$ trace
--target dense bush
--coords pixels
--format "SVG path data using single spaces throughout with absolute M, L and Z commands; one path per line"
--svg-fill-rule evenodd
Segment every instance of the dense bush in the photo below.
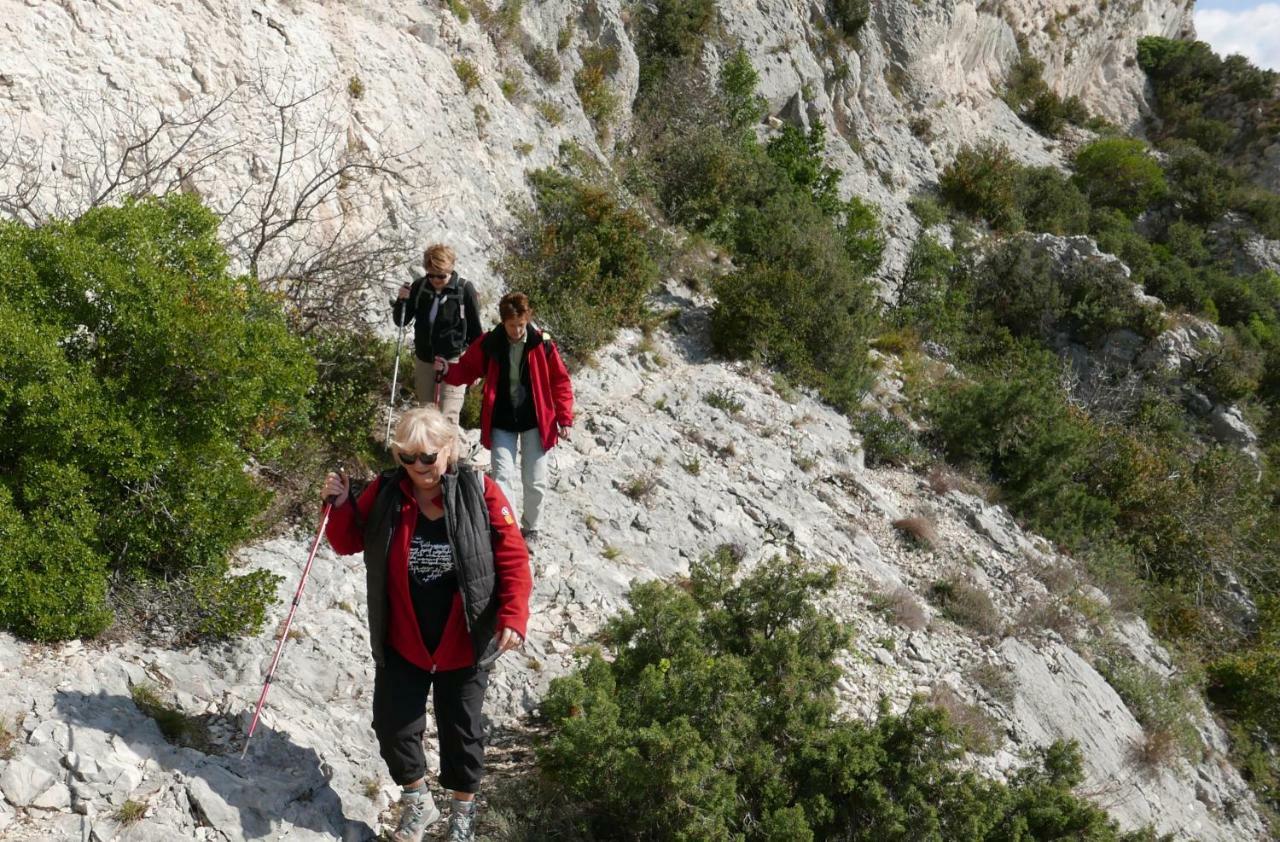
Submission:
M 714 24 L 716 11 L 714 0 L 656 0 L 641 7 L 636 39 L 636 48 L 640 64 L 639 93 L 643 95 L 658 87 L 673 70 L 696 63 L 702 52 L 704 43 Z
M 1022 228 L 1024 221 L 1018 206 L 1017 181 L 1019 166 L 1006 146 L 986 142 L 976 147 L 963 146 L 952 162 L 944 169 L 939 182 L 941 196 L 955 209 L 986 222 L 997 229 L 1016 231 Z
M 1144 143 L 1136 138 L 1101 138 L 1082 148 L 1075 156 L 1076 181 L 1094 207 L 1113 208 L 1133 218 L 1167 193 L 1167 185 L 1159 163 L 1152 157 Z
M 575 674 L 554 681 L 541 709 L 551 728 L 550 740 L 538 753 L 540 769 L 549 786 L 528 838 L 719 840 L 911 840 L 1154 839 L 1148 831 L 1122 835 L 1101 811 L 1071 794 L 1082 778 L 1078 748 L 1060 743 L 1041 751 L 1005 786 L 960 768 L 961 737 L 942 712 L 917 702 L 901 715 L 883 714 L 871 724 L 837 719 L 835 655 L 848 643 L 847 632 L 814 605 L 834 584 L 834 572 L 813 571 L 797 560 L 772 559 L 735 583 L 739 562 L 724 549 L 693 565 L 685 586 L 653 581 L 633 586 L 627 611 L 607 624 L 603 635 L 616 654 L 611 662 L 595 652 Z
M 1053 257 L 1025 235 L 1008 241 L 995 249 L 978 268 L 973 286 L 975 305 L 995 322 L 1016 336 L 1031 336 L 1049 340 L 1056 331 L 1065 329 L 1070 335 L 1089 343 L 1098 342 L 1117 328 L 1128 328 L 1147 337 L 1154 336 L 1164 326 L 1159 312 L 1140 303 L 1133 294 L 1131 282 L 1118 264 L 1083 259 L 1067 267 L 1056 267 Z
M 1064 99 L 1051 89 L 1043 79 L 1043 62 L 1023 50 L 1018 61 L 1011 69 L 1004 98 L 1006 103 L 1026 122 L 1042 134 L 1052 138 L 1058 136 L 1067 123 L 1082 125 L 1090 118 L 1079 97 L 1072 96 Z
M 857 34 L 870 18 L 871 8 L 870 0 L 831 0 L 831 13 L 833 21 L 848 38 Z
M 841 234 L 804 193 L 778 192 L 758 208 L 744 208 L 739 218 L 735 251 L 742 256 L 739 270 L 716 280 L 715 289 L 718 300 L 712 315 L 711 338 L 717 350 L 730 356 L 754 359 L 778 368 L 800 382 L 816 386 L 831 403 L 846 410 L 855 406 L 866 386 L 867 372 L 865 339 L 870 334 L 875 307 L 874 293 L 846 252 Z
M 609 340 L 619 326 L 638 324 L 644 312 L 645 299 L 658 280 L 658 267 L 651 256 L 651 229 L 641 212 L 623 206 L 611 188 L 570 172 L 544 169 L 529 174 L 534 196 L 532 205 L 516 204 L 513 208 L 516 221 L 498 265 L 511 288 L 524 291 L 565 352 L 585 356 Z
M 280 458 L 306 423 L 314 365 L 302 342 L 289 334 L 280 311 L 251 282 L 226 275 L 227 257 L 215 239 L 217 219 L 188 196 L 94 210 L 72 223 L 57 223 L 33 230 L 9 223 L 0 228 L 0 281 L 6 292 L 0 307 L 0 415 L 6 419 L 0 457 L 0 623 L 19 634 L 44 639 L 95 634 L 111 620 L 105 603 L 107 575 L 117 571 L 202 581 L 203 610 L 235 618 L 216 627 L 235 632 L 260 621 L 266 581 L 261 574 L 221 585 L 229 550 L 250 536 L 267 495 L 245 470 L 246 463 Z
M 1097 433 L 1084 414 L 1072 408 L 1058 384 L 1061 363 L 1049 353 L 1024 344 L 989 367 L 972 372 L 970 380 L 945 387 L 934 396 L 933 416 L 941 446 L 951 462 L 974 466 L 1000 484 L 1002 494 L 1013 509 L 1058 540 L 1103 537 L 1116 516 L 1114 505 L 1093 490 L 1094 457 Z
M 1018 209 L 1025 222 L 1026 230 L 1063 235 L 1083 234 L 1088 231 L 1090 212 L 1089 202 L 1072 181 L 1053 167 L 1023 168 L 1017 170 L 1015 186 Z

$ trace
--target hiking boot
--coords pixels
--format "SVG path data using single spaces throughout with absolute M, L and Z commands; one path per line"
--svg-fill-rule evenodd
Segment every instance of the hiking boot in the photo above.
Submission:
M 426 829 L 440 818 L 441 814 L 435 804 L 431 794 L 424 785 L 419 791 L 420 794 L 411 796 L 407 793 L 400 798 L 401 809 L 398 826 L 390 837 L 393 842 L 421 842 Z
M 451 810 L 449 829 L 448 842 L 474 842 L 475 834 L 474 824 L 476 812 L 476 801 L 450 800 Z

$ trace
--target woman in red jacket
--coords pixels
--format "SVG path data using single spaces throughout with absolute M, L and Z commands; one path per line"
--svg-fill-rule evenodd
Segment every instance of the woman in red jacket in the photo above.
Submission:
M 485 377 L 481 415 L 481 444 L 492 452 L 494 478 L 510 498 L 514 487 L 517 446 L 520 452 L 523 499 L 521 525 L 526 542 L 532 543 L 537 537 L 541 507 L 547 488 L 547 453 L 561 437 L 569 440 L 573 417 L 573 393 L 569 374 L 552 339 L 530 323 L 533 315 L 527 296 L 515 291 L 504 296 L 498 304 L 502 327 L 493 329 L 473 342 L 455 365 L 440 357 L 436 357 L 436 370 L 443 372 L 445 384 L 464 385 Z
M 450 842 L 473 840 L 474 796 L 484 771 L 482 709 L 489 667 L 498 656 L 524 642 L 532 583 L 526 547 L 504 494 L 495 483 L 471 467 L 457 465 L 457 428 L 434 407 L 421 407 L 403 414 L 391 442 L 401 467 L 384 473 L 352 502 L 346 477 L 327 475 L 322 495 L 336 498 L 326 534 L 333 548 L 342 555 L 364 551 L 368 594 L 370 643 L 376 667 L 373 700 L 373 722 L 381 753 L 394 780 L 403 787 L 401 823 L 391 838 L 398 842 L 417 842 L 440 814 L 425 783 L 426 765 L 422 745 L 427 694 L 432 691 L 440 747 L 441 785 L 451 792 Z

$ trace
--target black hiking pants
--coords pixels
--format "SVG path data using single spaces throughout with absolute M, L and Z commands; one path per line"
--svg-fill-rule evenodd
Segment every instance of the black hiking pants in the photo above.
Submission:
M 428 694 L 432 696 L 439 743 L 441 773 L 440 782 L 445 789 L 467 793 L 476 793 L 484 771 L 484 733 L 481 710 L 489 676 L 489 671 L 470 668 L 432 673 L 425 671 L 410 663 L 388 646 L 385 653 L 386 667 L 376 667 L 373 701 L 373 724 L 382 756 L 395 782 L 402 786 L 425 777 L 427 772 L 422 740 L 426 724 L 425 706 Z

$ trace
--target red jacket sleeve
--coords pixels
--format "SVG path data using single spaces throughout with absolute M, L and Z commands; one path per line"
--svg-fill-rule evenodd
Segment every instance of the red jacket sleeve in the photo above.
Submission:
M 472 342 L 457 363 L 450 365 L 443 379 L 444 384 L 454 386 L 461 386 L 468 385 L 485 375 L 486 360 L 481 344 L 488 334 L 482 334 L 479 338 Z
M 557 423 L 564 428 L 573 425 L 573 405 L 574 397 L 569 374 L 556 345 L 552 342 L 547 356 L 551 393 Z
M 326 531 L 326 535 L 332 548 L 340 555 L 354 554 L 363 550 L 363 524 L 367 519 L 376 497 L 381 477 L 367 487 L 356 502 L 349 497 L 342 505 L 332 509 Z
M 507 499 L 497 484 L 490 477 L 484 476 L 484 496 L 489 510 L 499 605 L 497 615 L 497 626 L 499 630 L 505 626 L 526 637 L 532 581 L 528 550 Z

